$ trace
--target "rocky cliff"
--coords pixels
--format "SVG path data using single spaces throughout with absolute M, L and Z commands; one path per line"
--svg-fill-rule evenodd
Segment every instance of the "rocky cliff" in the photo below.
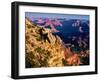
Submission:
M 25 24 L 26 28 L 25 37 L 26 41 L 25 39 L 25 45 L 26 49 L 25 47 L 26 53 L 26 67 L 53 67 L 60 66 L 58 67 L 63 66 L 64 66 L 63 60 L 65 59 L 64 52 L 65 50 L 65 46 L 64 46 L 62 41 L 60 37 L 59 36 L 55 36 L 51 33 L 47 33 L 49 34 L 47 36 L 50 41 L 51 42 L 46 41 L 48 40 L 44 41 L 41 39 L 41 35 L 39 31 L 39 30 L 42 28 L 37 26 L 33 23 L 31 23 L 26 17 Z M 44 28 L 46 32 L 47 30 L 48 32 L 48 29 Z

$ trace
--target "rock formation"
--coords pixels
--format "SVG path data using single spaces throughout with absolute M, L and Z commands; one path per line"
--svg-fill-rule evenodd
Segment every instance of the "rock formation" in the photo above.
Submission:
M 64 66 L 63 61 L 61 60 L 65 59 L 64 54 L 64 48 L 63 43 L 59 36 L 55 36 L 51 33 L 48 34 L 48 37 L 50 41 L 50 43 L 46 40 L 45 42 L 40 39 L 41 38 L 39 32 L 40 27 L 35 26 L 33 22 L 33 25 L 26 17 L 25 24 L 26 28 L 25 37 L 26 41 L 25 39 L 26 54 L 26 67 L 53 67 L 60 66 Z M 45 30 L 47 30 L 46 27 Z

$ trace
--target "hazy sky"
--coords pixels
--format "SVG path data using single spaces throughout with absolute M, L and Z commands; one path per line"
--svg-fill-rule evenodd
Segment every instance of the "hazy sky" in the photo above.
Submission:
M 59 18 L 72 19 L 82 19 L 89 20 L 89 15 L 80 15 L 76 14 L 78 15 L 72 14 L 63 14 L 49 13 L 43 13 L 29 12 L 25 12 L 25 17 L 32 18 Z

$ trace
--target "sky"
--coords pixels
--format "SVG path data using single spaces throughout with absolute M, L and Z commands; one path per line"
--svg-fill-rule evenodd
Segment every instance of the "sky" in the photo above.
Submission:
M 69 19 L 82 19 L 89 20 L 89 15 L 80 15 L 76 14 L 78 15 L 74 14 L 60 14 L 56 13 L 58 14 L 54 13 L 43 13 L 29 12 L 25 12 L 25 17 L 27 17 L 31 19 L 32 18 L 60 18 L 64 19 L 62 18 Z

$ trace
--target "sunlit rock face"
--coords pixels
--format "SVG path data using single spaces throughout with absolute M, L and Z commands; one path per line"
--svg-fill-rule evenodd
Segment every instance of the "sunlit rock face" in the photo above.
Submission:
M 54 36 L 51 32 L 50 33 L 48 29 L 44 28 L 44 29 L 47 34 L 47 36 L 48 40 L 42 39 L 41 38 L 40 32 L 39 31 L 41 28 L 34 25 L 34 23 L 32 24 L 27 18 L 25 21 L 26 30 L 25 35 L 25 40 L 26 38 L 25 42 L 26 56 L 26 67 L 54 67 L 58 66 L 56 67 L 64 66 L 63 61 L 65 58 L 64 54 L 65 48 L 62 41 L 59 36 Z

